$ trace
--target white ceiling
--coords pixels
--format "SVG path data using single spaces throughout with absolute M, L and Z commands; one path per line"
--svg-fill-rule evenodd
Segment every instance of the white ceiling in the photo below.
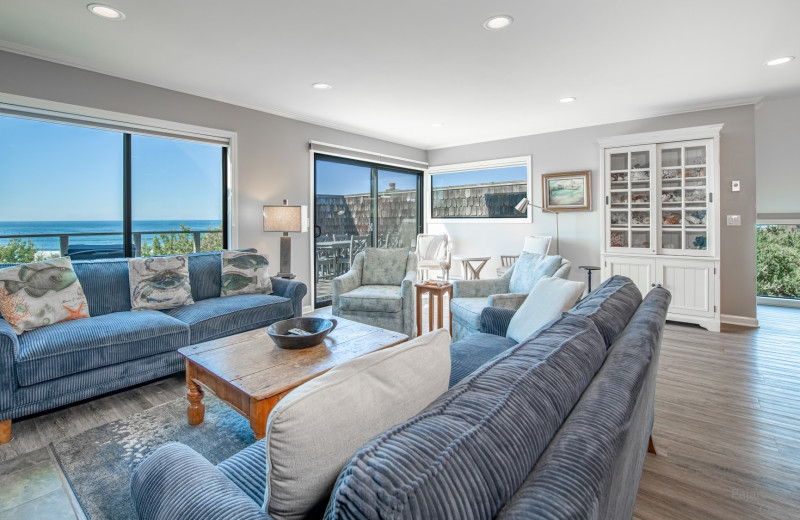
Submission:
M 764 67 L 765 60 L 786 55 L 800 56 L 800 0 L 499 0 L 305 0 L 108 0 L 128 16 L 121 22 L 103 20 L 86 11 L 87 0 L 0 0 L 0 48 L 410 145 L 427 149 L 748 102 L 763 96 L 785 96 L 800 93 L 800 59 L 780 67 Z M 503 31 L 486 31 L 481 24 L 493 14 L 510 14 L 516 22 Z M 314 82 L 332 83 L 331 91 L 316 91 L 309 87 Z M 577 96 L 575 104 L 560 104 L 559 97 Z M 431 128 L 433 122 L 445 123 L 442 128 Z

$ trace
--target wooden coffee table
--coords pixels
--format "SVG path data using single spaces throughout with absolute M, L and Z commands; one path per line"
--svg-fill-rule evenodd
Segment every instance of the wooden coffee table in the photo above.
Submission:
M 267 419 L 274 406 L 293 389 L 335 367 L 365 354 L 396 345 L 409 340 L 407 335 L 336 317 L 338 325 L 320 345 L 300 350 L 287 350 L 276 347 L 263 328 L 182 348 L 177 351 L 186 359 L 186 373 L 189 425 L 199 425 L 204 419 L 203 388 L 207 389 L 248 419 L 257 440 L 265 436 Z

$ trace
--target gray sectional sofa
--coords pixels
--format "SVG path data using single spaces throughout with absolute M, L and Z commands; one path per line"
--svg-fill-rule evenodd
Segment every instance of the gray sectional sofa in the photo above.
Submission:
M 451 388 L 419 414 L 375 437 L 359 450 L 339 474 L 328 503 L 325 519 L 490 519 L 600 519 L 619 520 L 631 518 L 652 425 L 657 363 L 670 294 L 661 287 L 651 290 L 644 300 L 630 279 L 613 276 L 571 309 L 520 343 L 505 338 L 504 331 L 515 311 L 491 307 L 483 310 L 481 332 L 451 345 Z M 176 443 L 163 446 L 134 470 L 131 492 L 140 517 L 147 519 L 197 518 L 234 519 L 270 519 L 263 509 L 267 466 L 264 441 L 259 441 L 215 467 L 188 447 Z
M 182 347 L 269 325 L 276 321 L 302 315 L 302 300 L 307 291 L 305 284 L 272 277 L 274 294 L 251 294 L 220 298 L 221 270 L 220 252 L 189 254 L 189 275 L 194 304 L 165 311 L 131 311 L 127 259 L 74 261 L 73 266 L 87 299 L 91 318 L 59 323 L 16 335 L 8 323 L 0 318 L 0 421 L 13 419 L 61 406 L 181 371 L 184 367 L 183 359 L 176 351 Z

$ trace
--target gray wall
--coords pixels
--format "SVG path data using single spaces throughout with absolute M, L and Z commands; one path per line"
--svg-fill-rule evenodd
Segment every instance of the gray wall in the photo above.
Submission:
M 797 154 L 800 143 L 800 97 L 782 99 L 768 100 L 757 105 L 755 112 L 756 142 L 756 167 L 758 182 L 758 194 L 756 204 L 758 214 L 764 216 L 771 215 L 775 218 L 800 218 L 800 164 Z
M 238 205 L 239 247 L 254 247 L 269 254 L 276 273 L 279 256 L 279 233 L 263 233 L 261 213 L 263 204 L 279 204 L 284 197 L 294 204 L 309 204 L 309 161 L 308 140 L 315 140 L 425 161 L 425 151 L 236 106 L 127 80 L 0 51 L 0 92 L 147 117 L 238 132 Z M 308 234 L 293 234 L 292 249 L 292 271 L 298 275 L 298 279 L 308 284 L 311 279 L 309 265 L 310 251 Z
M 578 265 L 599 265 L 601 241 L 603 237 L 599 180 L 600 160 L 597 138 L 635 133 L 723 123 L 721 142 L 721 210 L 723 221 L 721 241 L 721 305 L 723 314 L 756 318 L 755 287 L 755 228 L 756 210 L 755 139 L 754 106 L 744 106 L 674 115 L 563 131 L 428 151 L 428 160 L 431 166 L 525 155 L 532 155 L 534 202 L 541 204 L 541 173 L 592 169 L 592 212 L 563 213 L 559 217 L 561 254 L 572 261 L 575 267 L 570 278 L 585 281 L 585 273 L 577 269 Z M 555 216 L 534 209 L 534 224 L 505 224 L 499 233 L 496 224 L 430 224 L 428 230 L 434 232 L 445 230 L 454 238 L 456 253 L 494 256 L 484 271 L 493 275 L 501 253 L 514 254 L 521 250 L 524 236 L 532 234 L 555 235 Z M 726 227 L 723 220 L 726 214 L 742 215 L 742 227 Z M 738 194 L 730 191 L 730 180 L 741 180 L 742 190 Z

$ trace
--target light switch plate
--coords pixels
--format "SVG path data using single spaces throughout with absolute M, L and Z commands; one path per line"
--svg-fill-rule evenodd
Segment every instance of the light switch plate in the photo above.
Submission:
M 738 180 L 734 180 L 732 181 L 731 182 L 731 188 L 733 192 L 739 192 L 741 188 L 740 185 L 740 181 Z
M 726 219 L 727 226 L 741 226 L 741 216 L 739 215 L 728 215 L 727 214 Z

